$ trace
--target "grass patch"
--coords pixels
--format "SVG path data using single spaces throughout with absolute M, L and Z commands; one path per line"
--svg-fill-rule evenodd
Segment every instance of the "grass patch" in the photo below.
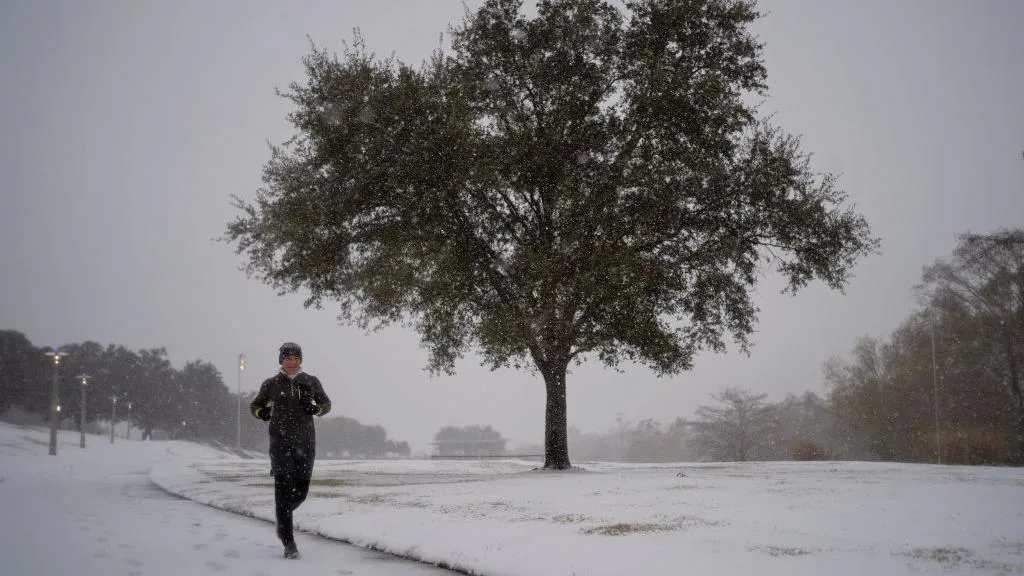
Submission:
M 631 534 L 661 532 L 676 530 L 677 526 L 666 524 L 638 523 L 634 524 L 626 523 L 617 523 L 613 524 L 588 528 L 581 530 L 582 534 L 588 535 L 619 536 Z
M 310 483 L 314 486 L 327 487 L 333 487 L 352 486 L 355 484 L 349 480 L 334 478 L 327 478 L 321 479 L 313 478 Z
M 560 524 L 582 523 L 590 520 L 590 517 L 580 514 L 563 514 L 551 517 L 551 521 Z
M 973 558 L 974 554 L 971 550 L 964 548 L 916 548 L 907 553 L 909 557 L 927 560 L 946 565 L 958 565 Z
M 722 525 L 720 521 L 709 520 L 694 516 L 679 516 L 671 519 L 671 524 L 677 528 L 675 529 L 685 529 L 711 527 Z
M 796 557 L 809 555 L 813 552 L 807 549 L 796 547 L 765 546 L 752 548 L 751 550 L 763 552 L 774 557 L 783 557 L 781 556 Z
M 354 503 L 369 505 L 375 505 L 388 504 L 391 500 L 389 497 L 378 494 L 371 494 L 367 495 L 352 497 L 351 499 Z
M 335 492 L 318 491 L 314 492 L 311 492 L 312 497 L 317 498 L 326 499 L 345 498 L 348 496 Z
M 236 475 L 228 474 L 206 473 L 212 477 L 213 481 L 222 482 L 228 482 L 237 483 L 253 479 L 252 476 Z
M 1008 574 L 1021 573 L 1024 566 L 1020 564 L 1014 565 L 976 557 L 975 553 L 969 549 L 957 547 L 942 547 L 938 548 L 915 548 L 904 554 L 912 558 L 926 560 L 940 564 L 947 568 L 957 567 L 962 565 L 969 566 L 974 571 L 983 571 L 1001 574 Z

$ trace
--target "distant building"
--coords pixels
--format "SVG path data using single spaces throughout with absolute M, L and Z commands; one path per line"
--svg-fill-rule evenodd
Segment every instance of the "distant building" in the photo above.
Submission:
M 435 436 L 432 445 L 435 457 L 496 457 L 505 455 L 507 440 L 491 427 L 487 426 L 472 425 L 464 427 L 448 426 L 443 427 Z

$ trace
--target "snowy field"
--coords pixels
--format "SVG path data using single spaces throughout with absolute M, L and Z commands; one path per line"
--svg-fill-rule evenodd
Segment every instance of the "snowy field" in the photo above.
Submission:
M 451 573 L 421 564 L 307 535 L 299 535 L 304 557 L 299 560 L 284 560 L 271 523 L 221 511 L 166 494 L 149 480 L 149 472 L 156 461 L 209 462 L 225 455 L 187 442 L 141 442 L 118 439 L 111 445 L 108 437 L 88 435 L 86 450 L 79 448 L 79 433 L 60 432 L 57 457 L 48 455 L 49 432 L 41 428 L 23 428 L 0 423 L 0 576 L 181 576 L 204 575 L 231 576 L 439 576 Z
M 309 501 L 297 513 L 297 526 L 305 531 L 470 572 L 492 576 L 712 574 L 716 575 L 869 574 L 1024 574 L 1024 470 L 846 462 L 641 465 L 582 463 L 585 470 L 555 473 L 532 471 L 538 463 L 520 461 L 319 461 Z M 164 488 L 191 499 L 262 518 L 272 518 L 272 484 L 266 461 L 228 460 L 197 462 L 178 460 L 157 466 L 151 477 Z
M 0 425 L 0 514 L 5 520 L 0 535 L 0 571 L 3 575 L 76 573 L 85 576 L 104 574 L 410 574 L 438 572 L 420 564 L 384 561 L 382 555 L 352 558 L 353 550 L 370 555 L 374 552 L 336 544 L 318 535 L 486 576 L 604 575 L 979 574 L 1024 574 L 1024 469 L 838 462 L 641 465 L 579 463 L 586 471 L 538 472 L 531 461 L 318 461 L 309 500 L 295 514 L 301 560 L 282 560 L 268 520 L 273 519 L 272 484 L 267 460 L 244 460 L 185 442 L 108 442 L 92 435 L 88 450 L 77 448 L 78 434 L 64 433 L 59 456 L 46 456 L 46 431 Z M 94 547 L 64 543 L 65 549 L 48 555 L 46 526 L 58 526 L 36 515 L 61 513 Z M 162 513 L 172 527 L 153 527 L 129 516 L 132 510 L 161 514 L 146 508 L 148 499 L 180 509 Z M 53 554 L 71 555 L 62 566 L 73 567 L 76 553 L 95 571 L 37 569 L 32 560 L 53 561 Z M 229 514 L 157 493 L 149 481 L 177 495 L 242 515 Z M 118 555 L 136 558 L 135 563 L 112 569 Z M 147 481 L 117 487 L 124 474 Z M 161 566 L 157 548 L 177 559 Z

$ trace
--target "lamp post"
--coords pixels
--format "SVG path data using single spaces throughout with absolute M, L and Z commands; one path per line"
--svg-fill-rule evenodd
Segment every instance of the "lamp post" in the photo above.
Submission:
M 247 357 L 244 353 L 238 355 L 238 372 L 237 395 L 236 426 L 236 449 L 240 449 L 241 423 L 242 406 L 241 403 L 241 387 L 242 373 L 246 366 Z
M 50 427 L 49 455 L 57 455 L 57 432 L 59 421 L 59 368 L 60 358 L 68 354 L 55 348 L 44 354 L 53 358 L 53 376 L 51 402 Z
M 112 401 L 111 423 L 110 436 L 110 443 L 114 443 L 114 431 L 115 425 L 116 409 L 117 399 L 116 395 L 112 395 L 111 399 Z
M 80 423 L 80 447 L 84 449 L 86 446 L 85 430 L 86 416 L 86 391 L 88 380 L 92 377 L 87 374 L 82 373 L 78 377 L 81 383 L 81 400 Z
M 617 415 L 616 420 L 619 426 L 620 436 L 620 459 L 623 459 L 624 451 L 624 428 L 623 413 L 619 412 Z
M 128 414 L 126 426 L 126 440 L 131 438 L 130 437 L 131 420 L 132 402 L 128 400 L 127 404 Z

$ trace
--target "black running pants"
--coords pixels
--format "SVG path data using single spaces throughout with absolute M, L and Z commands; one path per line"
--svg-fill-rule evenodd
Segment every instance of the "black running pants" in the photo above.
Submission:
M 306 499 L 309 488 L 314 460 L 312 450 L 293 450 L 274 459 L 273 466 L 275 485 L 275 508 L 277 524 L 277 535 L 284 545 L 294 544 L 293 525 L 293 513 Z

